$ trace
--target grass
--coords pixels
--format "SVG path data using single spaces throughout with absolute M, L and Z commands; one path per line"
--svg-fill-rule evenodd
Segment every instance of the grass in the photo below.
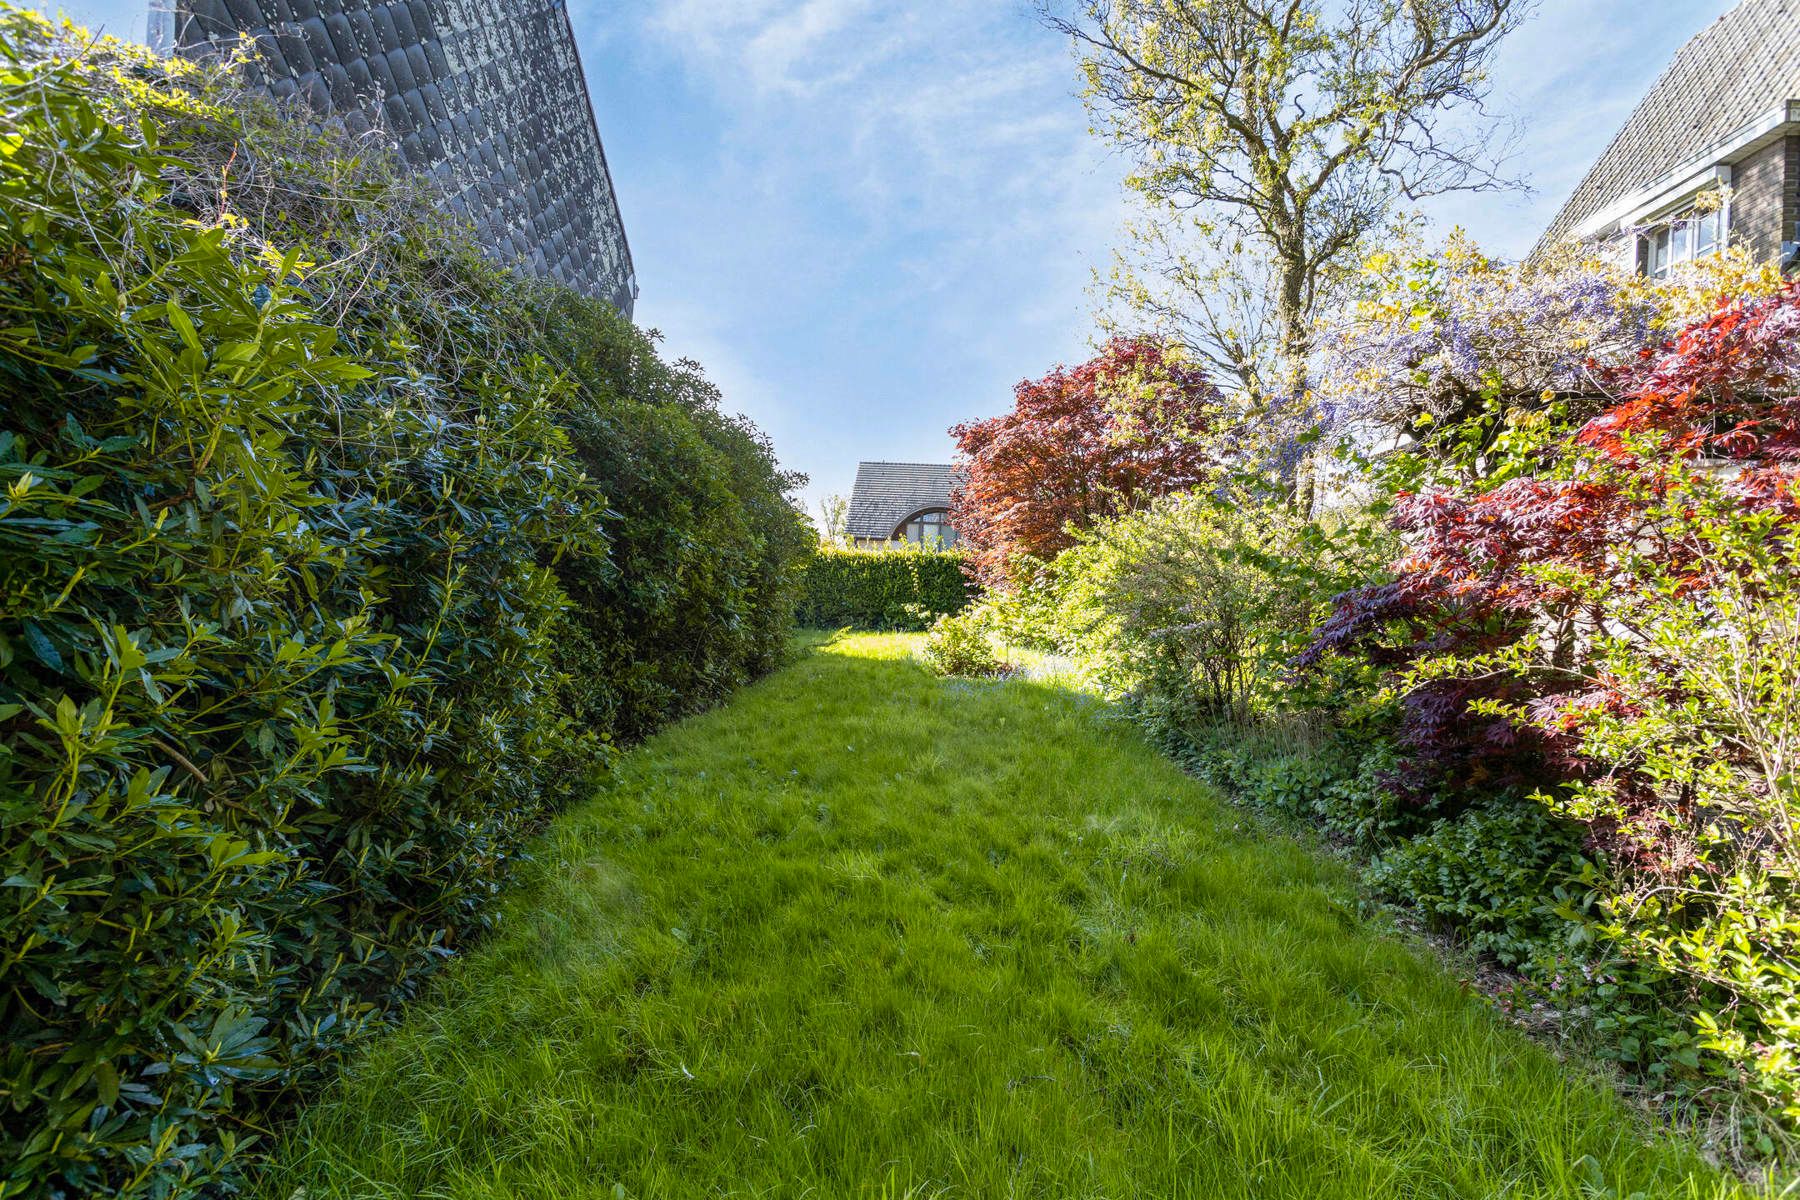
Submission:
M 1498 1020 L 1427 955 L 1361 916 L 1346 870 L 1251 824 L 1078 696 L 1039 682 L 940 682 L 914 664 L 907 636 L 852 636 L 812 646 L 799 662 L 718 711 L 672 728 L 626 758 L 609 789 L 546 834 L 536 878 L 509 900 L 503 931 L 450 970 L 440 987 L 302 1117 L 264 1181 L 269 1197 L 455 1197 L 461 1200 L 592 1197 L 1203 1197 L 1224 1200 L 1465 1197 L 1723 1197 L 1749 1194 L 1649 1127 L 1596 1077 L 1563 1064 Z

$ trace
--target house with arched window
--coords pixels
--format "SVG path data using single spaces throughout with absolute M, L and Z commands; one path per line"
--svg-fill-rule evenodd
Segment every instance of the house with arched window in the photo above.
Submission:
M 859 467 L 846 519 L 846 532 L 859 547 L 898 546 L 909 543 L 928 547 L 949 548 L 955 546 L 959 538 L 949 522 L 950 496 L 956 480 L 952 465 L 884 462 L 862 462 Z

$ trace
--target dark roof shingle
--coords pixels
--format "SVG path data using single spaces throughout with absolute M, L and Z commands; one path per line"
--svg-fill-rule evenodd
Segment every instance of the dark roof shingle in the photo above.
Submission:
M 1575 190 L 1546 231 L 1537 248 L 1539 253 L 1565 238 L 1609 204 L 1653 182 L 1786 101 L 1800 98 L 1800 0 L 1744 0 L 1682 46 L 1667 68 Z
M 864 462 L 859 464 L 846 522 L 848 534 L 856 538 L 888 539 L 904 520 L 924 509 L 948 507 L 955 478 L 954 468 L 948 464 Z
M 249 42 L 262 54 L 251 77 L 279 99 L 300 95 L 317 113 L 338 115 L 353 132 L 362 133 L 379 120 L 409 166 L 437 177 L 453 207 L 472 220 L 492 255 L 606 300 L 630 316 L 636 295 L 635 271 L 564 0 L 173 0 L 156 31 L 186 55 L 208 54 Z

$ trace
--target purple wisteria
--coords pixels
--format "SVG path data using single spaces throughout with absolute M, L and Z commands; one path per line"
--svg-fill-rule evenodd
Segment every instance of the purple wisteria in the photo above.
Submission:
M 1594 261 L 1502 265 L 1455 239 L 1441 254 L 1405 261 L 1386 255 L 1372 260 L 1363 297 L 1325 337 L 1318 370 L 1320 402 L 1341 422 L 1372 422 L 1405 428 L 1464 417 L 1494 401 L 1531 406 L 1557 396 L 1598 394 L 1594 360 L 1615 362 L 1651 341 L 1654 298 L 1625 271 Z

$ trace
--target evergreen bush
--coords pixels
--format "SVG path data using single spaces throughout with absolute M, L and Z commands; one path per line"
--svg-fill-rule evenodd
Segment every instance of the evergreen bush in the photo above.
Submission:
M 801 625 L 818 628 L 925 630 L 939 616 L 959 614 L 970 604 L 977 590 L 966 573 L 964 555 L 954 552 L 924 550 L 913 547 L 865 550 L 822 547 L 805 564 L 797 613 Z
M 230 1189 L 270 1112 L 417 991 L 435 965 L 483 927 L 540 819 L 604 770 L 613 743 L 705 702 L 775 661 L 792 612 L 795 561 L 811 543 L 765 442 L 716 410 L 716 392 L 602 304 L 494 267 L 379 143 L 290 118 L 238 89 L 233 73 L 61 34 L 41 19 L 0 4 L 0 687 L 0 1197 L 196 1195 Z

